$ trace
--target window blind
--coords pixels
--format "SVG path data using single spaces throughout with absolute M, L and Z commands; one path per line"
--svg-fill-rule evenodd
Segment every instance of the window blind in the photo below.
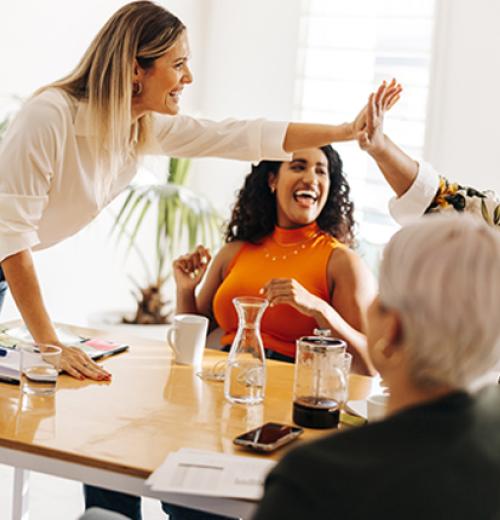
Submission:
M 402 98 L 386 117 L 385 131 L 412 156 L 422 156 L 425 134 L 425 122 L 431 62 L 435 0 L 318 0 L 303 0 L 302 7 L 294 108 L 294 115 L 297 120 L 331 123 L 339 123 L 352 120 L 365 103 L 369 94 L 384 79 L 396 78 L 405 86 Z M 387 207 L 391 192 L 373 161 L 354 143 L 340 143 L 335 146 L 342 157 L 356 207 L 356 218 L 359 224 L 359 235 L 377 243 L 385 243 L 397 227 L 388 214 Z

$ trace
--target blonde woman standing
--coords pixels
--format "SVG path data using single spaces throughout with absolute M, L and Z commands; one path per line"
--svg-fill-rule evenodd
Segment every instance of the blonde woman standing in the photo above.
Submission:
M 108 379 L 111 375 L 77 350 L 60 344 L 44 304 L 32 257 L 31 251 L 47 248 L 74 234 L 85 226 L 126 187 L 135 175 L 139 156 L 146 153 L 191 157 L 211 156 L 245 160 L 275 159 L 284 161 L 295 150 L 354 138 L 357 130 L 363 127 L 364 111 L 353 121 L 339 126 L 269 122 L 264 120 L 215 122 L 178 115 L 180 98 L 183 88 L 194 80 L 188 65 L 189 49 L 186 28 L 178 18 L 149 0 L 129 3 L 116 12 L 99 32 L 75 69 L 66 77 L 41 89 L 27 101 L 6 134 L 0 150 L 0 301 L 8 284 L 20 312 L 35 341 L 63 346 L 63 369 L 76 378 Z

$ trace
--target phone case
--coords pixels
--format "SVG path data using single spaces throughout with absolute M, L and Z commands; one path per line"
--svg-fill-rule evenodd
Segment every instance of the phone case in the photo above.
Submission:
M 264 443 L 259 443 L 243 438 L 239 438 L 249 433 L 247 432 L 237 437 L 233 441 L 234 444 L 240 446 L 251 449 L 255 451 L 264 452 L 271 452 L 277 449 L 299 437 L 303 433 L 303 429 L 297 428 L 296 430 L 291 432 L 272 443 L 262 444 Z

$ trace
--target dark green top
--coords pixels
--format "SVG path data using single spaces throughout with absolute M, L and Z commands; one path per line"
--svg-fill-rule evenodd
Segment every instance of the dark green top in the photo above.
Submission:
M 265 494 L 254 520 L 301 519 L 358 519 L 409 520 L 414 519 L 437 520 L 459 520 L 500 519 L 500 387 L 491 386 L 474 398 L 464 393 L 455 393 L 424 405 L 405 410 L 383 421 L 326 437 L 303 446 L 289 453 L 270 474 L 266 482 Z

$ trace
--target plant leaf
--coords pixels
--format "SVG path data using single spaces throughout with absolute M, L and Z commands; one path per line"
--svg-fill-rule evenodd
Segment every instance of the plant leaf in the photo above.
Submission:
M 135 240 L 141 225 L 148 210 L 151 205 L 151 200 L 148 198 L 146 198 L 142 208 L 136 221 L 135 226 L 130 236 L 129 241 L 129 249 L 135 245 Z
M 197 232 L 197 224 L 198 224 L 195 212 L 191 210 L 188 216 L 188 246 L 190 251 L 193 250 L 196 244 Z
M 484 199 L 481 199 L 481 209 L 482 215 L 484 219 L 487 223 L 491 225 L 493 223 L 490 216 L 488 212 L 488 209 Z
M 135 192 L 134 188 L 130 187 L 129 188 L 129 192 L 116 217 L 113 225 L 111 229 L 110 234 L 114 232 L 120 221 L 128 205 L 132 199 L 135 193 Z
M 494 224 L 496 225 L 500 225 L 500 204 L 498 204 L 495 209 L 494 212 Z
M 128 223 L 135 212 L 136 209 L 141 201 L 144 197 L 144 193 L 134 193 L 135 199 L 130 203 L 130 207 L 126 216 L 121 222 L 117 239 L 118 243 L 123 237 L 123 236 L 127 235 L 127 227 Z M 127 252 L 128 255 L 128 249 Z
M 167 183 L 176 183 L 176 179 L 178 174 L 179 160 L 180 159 L 176 158 L 172 157 L 171 159 L 170 157 L 168 172 Z
M 185 158 L 180 160 L 179 169 L 179 174 L 177 180 L 178 184 L 183 185 L 185 185 L 187 180 L 191 163 L 190 159 Z

